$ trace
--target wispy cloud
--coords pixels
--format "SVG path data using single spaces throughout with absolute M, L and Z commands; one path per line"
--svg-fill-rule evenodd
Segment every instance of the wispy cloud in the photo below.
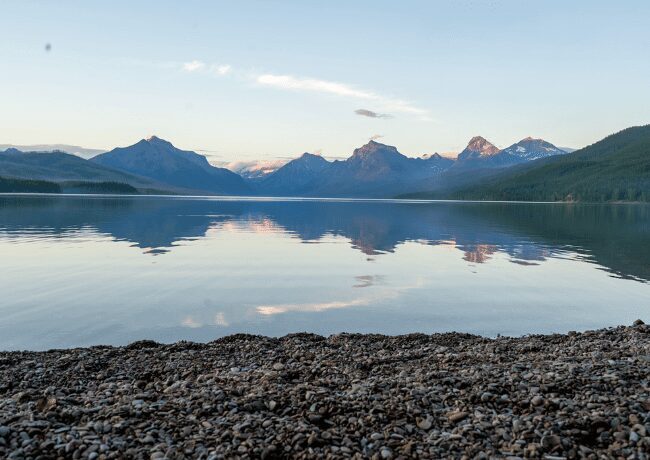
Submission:
M 232 67 L 227 64 L 208 64 L 202 61 L 198 60 L 193 60 L 182 64 L 182 69 L 189 73 L 202 73 L 204 72 L 220 76 L 223 76 L 228 74 L 232 71 Z
M 183 70 L 187 71 L 188 72 L 196 72 L 205 69 L 206 65 L 204 62 L 196 60 L 192 60 L 194 61 L 187 62 L 183 64 Z
M 373 140 L 373 141 L 384 137 L 383 135 L 379 134 L 375 134 L 369 138 L 371 139 L 369 140 Z
M 265 74 L 257 76 L 257 82 L 263 85 L 277 87 L 282 89 L 321 92 L 363 99 L 377 99 L 379 96 L 373 93 L 357 89 L 345 84 L 315 79 L 299 78 L 287 75 L 280 75 Z
M 375 112 L 370 110 L 364 109 L 358 109 L 353 112 L 357 114 L 357 115 L 372 118 L 393 118 L 393 116 L 389 114 Z
M 227 65 L 213 64 L 210 69 L 211 71 L 212 72 L 218 75 L 223 75 L 221 76 L 228 74 L 232 71 L 232 67 L 229 65 Z
M 363 100 L 372 101 L 381 106 L 386 110 L 395 112 L 406 113 L 427 117 L 428 111 L 403 100 L 384 96 L 374 92 L 357 88 L 344 83 L 308 78 L 303 78 L 286 75 L 263 74 L 256 77 L 257 84 L 287 90 L 314 92 L 332 94 L 345 97 Z M 370 115 L 359 114 L 359 115 L 370 116 Z
M 375 92 L 359 88 L 349 84 L 312 78 L 305 78 L 288 75 L 263 74 L 251 76 L 258 85 L 291 91 L 315 92 L 335 95 L 341 97 L 371 102 L 379 107 L 382 111 L 389 112 L 405 113 L 417 116 L 419 120 L 430 121 L 429 111 L 404 100 L 379 94 Z M 234 73 L 235 69 L 231 65 L 218 63 L 209 64 L 199 60 L 193 60 L 182 64 L 182 69 L 189 73 L 202 73 L 222 76 Z M 368 109 L 358 109 L 354 111 L 358 115 L 373 118 L 392 118 L 392 114 L 373 111 Z

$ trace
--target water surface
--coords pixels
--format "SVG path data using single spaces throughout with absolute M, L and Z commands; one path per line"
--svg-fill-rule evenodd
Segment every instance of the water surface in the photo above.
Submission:
M 0 349 L 41 349 L 102 344 L 124 344 L 145 338 L 165 342 L 181 340 L 209 341 L 221 336 L 241 332 L 278 336 L 302 330 L 326 335 L 343 331 L 392 334 L 457 330 L 485 335 L 562 332 L 631 323 L 636 318 L 650 319 L 650 207 L 646 205 L 608 205 L 310 200 L 266 200 L 160 197 L 1 196 L 0 205 Z

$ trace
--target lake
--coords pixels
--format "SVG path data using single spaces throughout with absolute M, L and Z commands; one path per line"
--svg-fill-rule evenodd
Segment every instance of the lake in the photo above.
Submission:
M 44 349 L 104 344 L 119 345 L 146 338 L 168 343 L 180 340 L 208 341 L 237 332 L 277 336 L 304 331 L 327 335 L 342 332 L 394 334 L 460 331 L 490 336 L 561 332 L 630 324 L 637 318 L 650 319 L 650 205 L 622 205 L 437 202 L 378 200 L 278 200 L 222 198 L 7 195 L 0 197 L 0 349 Z

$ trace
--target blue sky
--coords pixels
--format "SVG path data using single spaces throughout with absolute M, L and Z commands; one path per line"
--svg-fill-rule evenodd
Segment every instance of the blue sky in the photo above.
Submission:
M 526 136 L 542 137 L 559 146 L 582 147 L 626 126 L 650 123 L 650 1 L 356 1 L 110 2 L 3 0 L 0 4 L 3 31 L 0 41 L 0 144 L 65 143 L 100 149 L 128 145 L 153 133 L 184 149 L 206 150 L 214 161 L 278 158 L 310 151 L 333 157 L 346 156 L 374 135 L 408 155 L 461 150 L 471 136 L 481 134 L 502 148 Z M 376 118 L 355 114 L 359 108 L 387 116 Z

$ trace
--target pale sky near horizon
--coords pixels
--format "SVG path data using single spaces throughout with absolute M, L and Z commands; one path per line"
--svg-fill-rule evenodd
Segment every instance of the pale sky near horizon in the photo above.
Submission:
M 472 136 L 480 134 L 502 148 L 530 135 L 564 147 L 582 147 L 625 127 L 650 123 L 650 1 L 400 1 L 329 1 L 325 2 L 253 1 L 224 2 L 118 1 L 109 2 L 0 0 L 3 33 L 0 39 L 0 144 L 64 143 L 104 149 L 128 145 L 154 133 L 181 148 L 205 151 L 215 161 L 294 157 L 306 151 L 342 158 L 374 136 L 409 156 L 461 150 Z

